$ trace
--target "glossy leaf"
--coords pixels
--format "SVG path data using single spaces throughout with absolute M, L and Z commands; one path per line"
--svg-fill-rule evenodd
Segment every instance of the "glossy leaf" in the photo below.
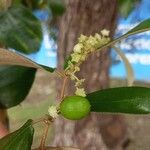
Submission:
M 118 113 L 122 113 L 141 114 L 146 114 L 150 113 L 150 88 L 142 87 L 121 87 L 119 88 L 112 88 L 98 91 L 91 93 L 87 95 L 87 98 L 91 104 L 91 110 L 95 112 L 99 112 Z
M 29 68 L 20 66 L 1 66 L 0 69 L 0 108 L 9 108 L 16 105 L 21 103 L 24 100 L 30 89 L 34 80 L 35 75 L 36 71 L 37 70 L 33 68 Z
M 28 120 L 21 128 L 14 132 L 8 135 L 1 139 L 0 140 L 0 149 L 3 150 L 31 150 L 32 140 L 33 140 L 34 128 L 32 126 L 32 120 Z
M 128 32 L 121 36 L 115 39 L 101 47 L 98 49 L 102 49 L 109 46 L 113 45 L 117 42 L 122 40 L 123 39 L 127 38 L 129 36 L 140 33 L 145 32 L 150 30 L 150 19 L 146 19 L 148 20 L 144 20 L 144 21 L 140 23 L 132 29 L 128 31 Z
M 18 6 L 14 6 L 10 7 L 7 11 L 0 11 L 0 43 L 6 46 L 7 47 L 12 48 L 25 53 L 31 53 L 36 51 L 40 49 L 39 48 L 41 44 L 42 36 L 41 25 L 37 18 L 33 15 L 31 10 L 21 5 L 16 5 Z
M 0 65 L 16 65 L 28 67 L 40 69 L 46 70 L 50 72 L 52 72 L 56 69 L 42 65 L 40 65 L 25 57 L 21 55 L 11 51 L 9 51 L 5 49 L 0 48 Z
M 34 80 L 36 69 L 33 68 L 36 68 L 45 70 L 49 72 L 52 72 L 56 69 L 41 65 L 40 65 L 23 56 L 8 50 L 2 49 L 0 47 L 0 65 L 2 65 L 0 68 L 0 108 L 8 108 L 14 106 L 15 106 L 23 101 L 28 93 L 31 87 Z M 12 66 L 8 66 L 9 65 L 14 65 Z M 7 66 L 3 66 L 3 65 L 7 65 Z M 13 66 L 16 65 L 18 66 Z

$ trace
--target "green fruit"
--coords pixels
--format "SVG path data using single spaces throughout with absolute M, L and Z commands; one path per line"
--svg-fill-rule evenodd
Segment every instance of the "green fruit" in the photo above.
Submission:
M 68 119 L 73 120 L 78 120 L 82 118 L 83 118 L 89 114 L 91 105 L 90 105 L 89 101 L 85 98 L 80 96 L 69 96 L 71 97 L 66 97 L 62 102 L 60 105 L 60 111 L 62 115 L 63 116 Z

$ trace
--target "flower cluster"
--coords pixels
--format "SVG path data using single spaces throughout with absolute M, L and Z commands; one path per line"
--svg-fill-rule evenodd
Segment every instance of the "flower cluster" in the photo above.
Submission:
M 57 106 L 53 105 L 49 106 L 48 112 L 51 117 L 53 118 L 57 118 L 58 117 L 58 113 Z
M 83 89 L 82 85 L 85 79 L 78 79 L 78 77 L 74 74 L 80 71 L 80 67 L 79 67 L 86 59 L 90 53 L 94 52 L 100 48 L 102 46 L 106 44 L 110 41 L 109 35 L 109 31 L 105 29 L 101 31 L 101 34 L 96 33 L 94 36 L 89 36 L 89 37 L 82 35 L 79 37 L 78 42 L 74 47 L 73 50 L 73 54 L 72 52 L 69 62 L 68 60 L 68 65 L 65 71 L 68 76 L 70 76 L 71 80 L 75 81 L 76 92 L 74 93 L 77 95 L 85 97 L 86 96 L 84 88 Z

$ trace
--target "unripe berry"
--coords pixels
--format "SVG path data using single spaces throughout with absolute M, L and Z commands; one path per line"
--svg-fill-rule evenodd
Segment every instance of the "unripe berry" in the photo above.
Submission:
M 90 104 L 88 100 L 84 97 L 78 96 L 68 96 L 70 97 L 66 97 L 62 102 L 60 105 L 60 112 L 62 115 L 63 116 L 68 119 L 73 120 L 78 120 L 85 117 L 89 114 L 91 105 Z

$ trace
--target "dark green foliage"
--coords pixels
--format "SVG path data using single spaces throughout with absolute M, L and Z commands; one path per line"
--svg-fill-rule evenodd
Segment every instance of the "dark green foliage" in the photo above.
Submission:
M 123 17 L 128 17 L 128 16 L 134 8 L 136 5 L 136 3 L 140 0 L 118 0 L 119 4 L 119 8 L 120 12 Z
M 146 114 L 150 113 L 150 88 L 142 87 L 121 87 L 119 88 L 109 88 L 111 89 L 102 90 L 91 93 L 87 95 L 87 98 L 90 102 L 91 106 L 91 110 L 95 112 L 101 112 L 118 113 L 122 113 L 141 114 Z
M 33 140 L 34 128 L 32 126 L 32 120 L 28 120 L 21 128 L 10 134 L 1 139 L 0 140 L 0 150 L 31 150 L 32 140 Z
M 0 11 L 0 43 L 7 47 L 12 48 L 25 53 L 31 53 L 39 50 L 41 44 L 42 36 L 41 25 L 37 18 L 33 15 L 31 10 L 21 5 L 16 5 L 18 6 L 14 6 L 10 7 L 7 11 Z
M 16 105 L 23 101 L 26 96 L 28 93 L 31 87 L 34 80 L 35 75 L 36 71 L 36 69 L 32 68 L 28 68 L 20 66 L 2 66 L 4 67 L 0 67 L 0 108 L 8 108 Z

